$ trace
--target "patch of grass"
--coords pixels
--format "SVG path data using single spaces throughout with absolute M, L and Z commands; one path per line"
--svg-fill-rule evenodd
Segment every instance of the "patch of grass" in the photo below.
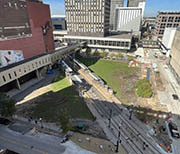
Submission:
M 67 79 L 62 75 L 64 74 L 60 74 L 53 82 L 51 87 L 52 87 L 51 91 L 39 97 L 39 98 L 33 107 L 28 110 L 28 116 L 30 116 L 30 115 L 34 118 L 40 118 L 40 117 L 47 121 L 52 122 L 57 122 L 61 113 L 62 109 L 67 111 L 68 114 L 70 118 L 77 118 L 84 119 L 93 120 L 93 115 L 92 115 L 83 99 L 79 97 L 78 93 L 75 88 L 75 87 L 71 85 Z M 56 79 L 58 78 L 59 80 Z
M 106 81 L 109 86 L 114 90 L 117 97 L 125 104 L 129 103 L 128 102 L 128 96 L 126 95 L 128 90 L 128 88 L 132 90 L 133 90 L 133 94 L 134 96 L 134 91 L 135 83 L 132 83 L 130 78 L 132 78 L 136 71 L 136 68 L 129 68 L 127 62 L 120 62 L 105 60 L 99 60 L 94 64 L 89 67 L 92 70 L 105 81 Z M 131 85 L 134 84 L 134 86 Z
M 71 85 L 67 78 L 66 78 L 61 74 L 60 74 L 55 78 L 54 79 L 52 85 L 52 91 L 55 92 L 59 91 L 67 87 L 71 86 Z

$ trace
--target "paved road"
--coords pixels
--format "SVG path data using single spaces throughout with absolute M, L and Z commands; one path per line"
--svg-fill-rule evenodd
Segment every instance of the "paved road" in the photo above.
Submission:
M 59 154 L 64 152 L 65 150 L 65 146 L 61 145 L 60 144 L 57 139 L 55 140 L 50 140 L 52 141 L 47 140 L 41 136 L 32 136 L 27 134 L 23 135 L 20 133 L 19 133 L 12 131 L 6 127 L 0 125 L 0 145 L 9 149 L 17 152 L 23 154 L 48 154 L 46 153 L 53 154 Z M 33 145 L 33 149 L 32 147 Z

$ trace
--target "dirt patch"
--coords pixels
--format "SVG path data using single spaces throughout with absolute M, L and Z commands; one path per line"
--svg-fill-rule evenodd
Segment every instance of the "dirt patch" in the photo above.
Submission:
M 86 150 L 100 154 L 114 154 L 115 152 L 115 146 L 111 143 L 109 141 L 93 137 L 89 135 L 86 135 L 78 133 L 74 133 L 72 137 L 70 139 L 82 148 L 86 149 Z M 127 153 L 121 145 L 119 146 L 119 150 L 118 154 L 127 154 Z

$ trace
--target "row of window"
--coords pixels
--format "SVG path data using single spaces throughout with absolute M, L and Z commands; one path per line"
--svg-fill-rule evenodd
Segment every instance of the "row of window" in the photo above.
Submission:
M 25 74 L 26 72 L 31 70 L 31 66 L 33 70 L 36 66 L 37 69 L 38 65 L 43 65 L 49 62 L 50 62 L 50 57 L 46 58 L 45 58 L 37 62 L 33 63 L 31 64 L 33 65 L 28 65 L 28 66 L 23 68 L 23 70 L 21 69 L 18 70 L 19 72 L 20 73 L 24 71 Z M 13 79 L 12 78 L 11 74 L 9 72 L 8 74 L 9 80 Z M 5 82 L 8 80 L 4 77 L 6 76 L 2 76 L 3 81 Z M 17 77 L 17 73 L 18 72 L 14 71 L 14 76 Z
M 167 23 L 169 24 L 163 23 L 160 25 L 160 28 L 172 27 L 176 28 L 180 25 L 179 24 L 175 24 Z
M 87 44 L 91 45 L 95 45 L 110 46 L 116 46 L 125 47 L 129 47 L 130 46 L 130 42 L 116 41 L 111 41 L 97 40 L 88 40 L 74 39 L 66 39 L 65 38 L 66 42 L 71 43 L 78 43 L 86 41 L 87 43 Z
M 180 22 L 180 17 L 168 16 L 170 17 L 164 16 L 162 18 L 160 17 L 162 22 L 174 22 L 172 21 L 176 22 Z

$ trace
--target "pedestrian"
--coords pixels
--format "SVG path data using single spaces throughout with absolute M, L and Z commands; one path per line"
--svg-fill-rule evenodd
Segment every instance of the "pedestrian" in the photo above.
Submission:
M 35 122 L 36 125 L 38 123 L 36 119 Z

